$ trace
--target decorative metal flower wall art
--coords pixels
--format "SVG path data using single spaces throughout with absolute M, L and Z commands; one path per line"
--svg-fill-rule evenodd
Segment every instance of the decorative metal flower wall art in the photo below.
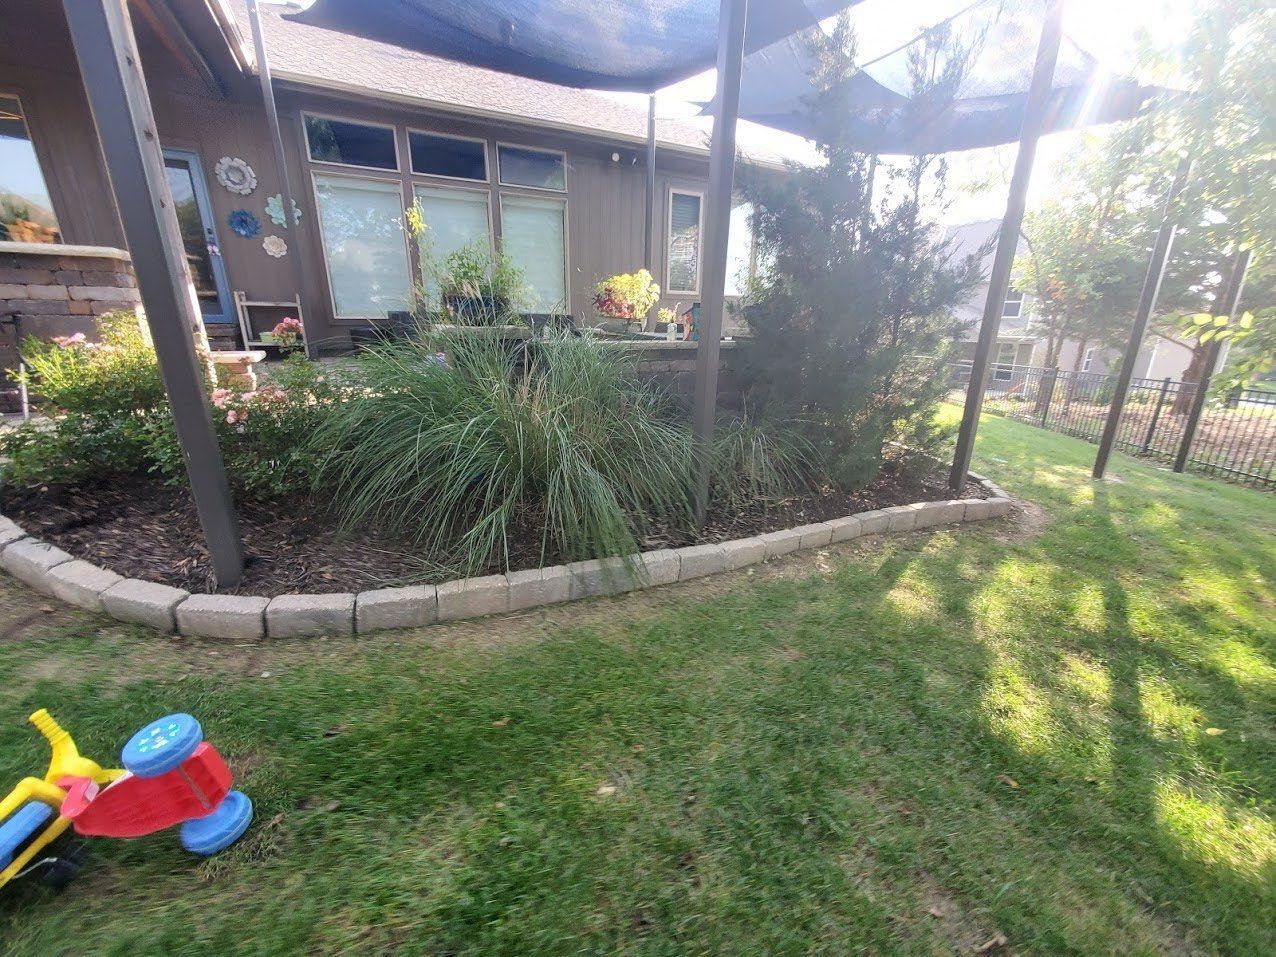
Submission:
M 268 198 L 265 205 L 265 210 L 273 224 L 286 229 L 289 225 L 284 214 L 282 195 L 277 193 Z M 295 218 L 299 220 L 302 214 L 295 199 L 292 204 Z
M 252 212 L 246 209 L 236 209 L 229 214 L 227 218 L 228 224 L 232 231 L 241 237 L 250 238 L 258 234 L 261 229 L 261 222 Z
M 287 254 L 288 249 L 286 243 L 280 236 L 268 235 L 264 237 L 262 245 L 266 252 L 271 256 L 275 258 L 280 258 Z
M 255 173 L 249 164 L 240 158 L 225 156 L 218 160 L 215 166 L 215 173 L 218 183 L 230 192 L 240 195 L 247 195 L 252 193 L 257 185 L 257 179 Z

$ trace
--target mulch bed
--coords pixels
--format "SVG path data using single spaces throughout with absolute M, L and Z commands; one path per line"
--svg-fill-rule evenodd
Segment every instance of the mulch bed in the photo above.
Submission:
M 88 487 L 43 486 L 29 489 L 5 489 L 0 495 L 0 510 L 32 534 L 76 556 L 128 577 L 160 582 L 195 592 L 216 590 L 194 505 L 186 491 L 147 477 Z M 403 543 L 374 533 L 340 534 L 329 517 L 311 507 L 246 505 L 238 510 L 247 559 L 243 580 L 227 593 L 272 596 L 289 593 L 351 591 L 416 582 L 439 582 L 457 575 L 433 564 Z M 894 505 L 952 497 L 941 481 L 884 474 L 875 484 L 851 494 L 823 491 L 730 512 L 710 512 L 703 537 L 695 540 L 660 534 L 642 542 L 646 549 L 725 541 Z M 540 541 L 529 534 L 527 542 L 515 542 L 510 560 L 514 569 L 537 567 Z M 970 482 L 961 497 L 985 498 L 984 489 Z M 552 555 L 545 564 L 560 563 Z

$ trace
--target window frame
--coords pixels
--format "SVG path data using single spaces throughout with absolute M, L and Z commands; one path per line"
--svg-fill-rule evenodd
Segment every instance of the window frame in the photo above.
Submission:
M 300 118 L 302 145 L 306 148 L 304 154 L 308 163 L 336 170 L 361 170 L 386 175 L 402 175 L 403 166 L 398 133 L 399 124 L 365 120 L 353 117 L 302 110 L 299 113 Z M 391 169 L 380 167 L 373 167 L 327 160 L 315 159 L 311 154 L 306 121 L 308 117 L 391 130 L 395 151 L 395 167 Z
M 670 185 L 668 189 L 664 251 L 665 265 L 664 273 L 666 297 L 679 296 L 700 296 L 703 283 L 702 269 L 703 263 L 705 200 L 705 191 L 692 188 Z M 672 264 L 672 230 L 673 226 L 672 209 L 675 194 L 697 197 L 698 203 L 696 265 L 696 289 L 674 289 L 671 276 Z
M 323 265 L 323 274 L 334 321 L 345 322 L 358 322 L 387 321 L 388 315 L 343 315 L 339 312 L 335 299 L 335 286 L 332 279 L 329 254 L 326 243 L 316 179 L 318 175 L 340 177 L 367 182 L 373 181 L 395 186 L 400 191 L 400 204 L 402 204 L 402 181 L 397 177 L 383 176 L 377 177 L 326 169 L 310 170 L 311 193 L 315 206 L 315 221 Z M 408 231 L 401 226 L 400 231 L 403 238 L 408 285 L 410 292 L 416 281 L 413 252 Z M 405 304 L 405 308 L 411 309 L 411 302 Z M 292 254 L 297 254 L 297 250 L 291 250 Z
M 1083 354 L 1082 361 L 1081 372 L 1087 374 L 1091 372 L 1093 363 L 1094 356 L 1097 348 L 1092 346 L 1086 349 Z
M 564 314 L 572 315 L 571 260 L 571 245 L 569 199 L 565 192 L 540 190 L 539 193 L 550 192 L 549 196 L 523 194 L 498 190 L 497 195 L 498 211 L 502 225 L 501 234 L 499 238 L 493 233 L 493 241 L 503 253 L 504 243 L 504 222 L 505 218 L 504 203 L 507 198 L 515 201 L 522 200 L 549 201 L 561 204 L 563 219 L 563 255 Z
M 495 141 L 496 176 L 495 183 L 498 187 L 532 190 L 539 193 L 545 193 L 555 196 L 566 196 L 569 191 L 568 171 L 569 167 L 567 150 L 499 140 Z M 500 153 L 502 147 L 507 147 L 541 153 L 561 156 L 564 182 L 561 189 L 552 187 L 534 186 L 504 181 L 502 174 Z
M 1007 290 L 1005 298 L 1003 299 L 1000 319 L 1018 319 L 1022 317 L 1025 304 L 1026 304 L 1026 293 L 1012 287 Z M 1016 307 L 1014 314 L 1007 312 L 1007 307 L 1013 302 Z M 1017 299 L 1011 298 L 1017 295 Z
M 18 104 L 23 125 L 45 188 L 48 193 L 51 210 L 57 223 L 58 244 L 67 244 L 65 221 L 60 209 L 59 184 L 49 156 L 41 147 L 43 133 L 37 134 L 32 118 L 25 101 L 23 90 L 10 86 L 0 87 L 0 95 L 13 98 Z
M 1014 370 L 1018 356 L 1018 342 L 997 342 L 997 354 L 995 358 L 993 380 L 1000 382 L 1007 382 L 1013 380 Z M 1009 362 L 1005 362 L 1000 359 L 1003 348 L 1009 348 L 1011 357 Z
M 449 133 L 415 127 L 406 126 L 406 141 L 408 154 L 407 172 L 414 177 L 424 177 L 452 182 L 476 184 L 487 184 L 489 194 L 492 181 L 491 158 L 488 138 Z M 477 179 L 417 171 L 412 165 L 411 144 L 411 137 L 413 133 L 447 139 L 476 143 L 482 145 L 485 171 L 485 179 Z

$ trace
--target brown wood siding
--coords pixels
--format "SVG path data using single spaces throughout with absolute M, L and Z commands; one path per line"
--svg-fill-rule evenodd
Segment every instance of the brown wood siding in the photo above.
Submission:
M 301 112 L 308 111 L 395 125 L 403 166 L 407 167 L 406 128 L 483 138 L 487 142 L 493 222 L 499 236 L 499 194 L 567 199 L 569 309 L 579 320 L 592 321 L 592 290 L 598 279 L 643 267 L 645 150 L 528 125 L 474 119 L 355 95 L 336 95 L 281 85 L 278 98 L 292 188 L 303 215 L 300 238 L 271 223 L 264 210 L 266 199 L 280 190 L 271 142 L 254 81 L 242 78 L 233 84 L 230 99 L 214 96 L 139 25 L 138 39 L 162 145 L 196 153 L 204 172 L 230 287 L 261 299 L 290 299 L 296 287 L 289 260 L 270 258 L 261 246 L 264 235 L 279 235 L 289 243 L 289 256 L 301 255 L 305 277 L 303 300 L 312 335 L 345 337 L 349 328 L 367 321 L 334 319 L 320 239 L 309 163 L 303 142 Z M 93 245 L 124 246 L 122 232 L 60 5 L 49 0 L 6 0 L 6 28 L 0 36 L 0 91 L 16 93 L 23 102 L 65 241 Z M 498 142 L 567 151 L 567 193 L 497 186 L 496 146 Z M 707 161 L 661 150 L 658 169 L 652 274 L 664 286 L 668 193 L 672 185 L 704 191 Z M 228 155 L 245 159 L 257 173 L 258 189 L 248 196 L 236 196 L 217 185 L 213 171 L 218 158 Z M 230 232 L 226 216 L 239 207 L 252 211 L 263 223 L 261 234 L 247 239 Z M 408 174 L 400 171 L 405 206 L 411 204 L 411 183 L 444 186 L 477 185 Z M 682 308 L 691 308 L 692 297 L 682 296 Z

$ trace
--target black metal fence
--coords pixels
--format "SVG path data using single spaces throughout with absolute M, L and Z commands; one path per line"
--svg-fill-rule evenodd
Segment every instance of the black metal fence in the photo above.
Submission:
M 997 363 L 991 366 L 983 410 L 1097 443 L 1102 433 L 1115 387 L 1116 375 Z M 1276 392 L 1244 388 L 1222 402 L 1207 402 L 1187 457 L 1187 466 L 1194 470 L 1260 488 L 1276 489 Z M 1135 455 L 1173 462 L 1183 441 L 1196 384 L 1168 379 L 1155 380 L 1132 379 L 1113 447 Z M 964 391 L 971 373 L 971 362 L 961 360 L 950 365 L 951 385 Z

